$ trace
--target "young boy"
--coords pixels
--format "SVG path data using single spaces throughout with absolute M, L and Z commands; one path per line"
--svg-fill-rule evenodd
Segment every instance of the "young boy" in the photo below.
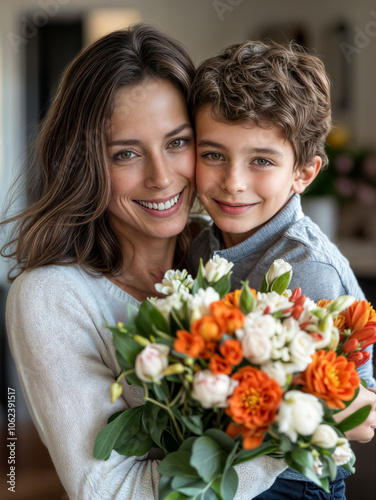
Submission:
M 231 286 L 239 289 L 241 280 L 248 280 L 252 288 L 260 288 L 263 276 L 275 259 L 282 258 L 292 265 L 293 273 L 290 288 L 301 287 L 302 293 L 314 300 L 333 299 L 348 293 L 361 301 L 364 296 L 348 263 L 336 247 L 309 218 L 303 215 L 299 196 L 311 183 L 328 160 L 324 148 L 326 138 L 331 128 L 331 114 L 329 82 L 322 62 L 294 44 L 286 47 L 273 42 L 249 42 L 228 47 L 217 56 L 203 62 L 198 69 L 191 93 L 190 106 L 196 129 L 197 151 L 197 166 L 196 177 L 199 199 L 215 223 L 211 227 L 203 230 L 194 243 L 194 255 L 191 262 L 193 271 L 197 270 L 200 256 L 205 262 L 216 253 L 234 263 Z M 318 498 L 343 498 L 345 470 L 341 468 L 334 483 L 335 493 L 327 495 L 303 476 L 289 469 L 282 473 L 272 487 L 257 498 L 264 499 L 303 498 L 307 487 Z M 359 369 L 360 376 L 365 379 L 369 387 L 376 387 L 371 360 Z

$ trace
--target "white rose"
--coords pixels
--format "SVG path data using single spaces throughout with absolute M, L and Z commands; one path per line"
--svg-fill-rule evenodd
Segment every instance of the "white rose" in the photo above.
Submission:
M 279 361 L 275 361 L 277 362 L 269 362 L 262 365 L 261 368 L 269 377 L 273 379 L 282 387 L 284 387 L 287 381 L 286 372 L 284 368 L 284 364 Z
M 163 371 L 168 367 L 168 361 L 169 347 L 165 345 L 153 343 L 148 345 L 136 356 L 135 365 L 135 373 L 140 380 L 147 382 L 159 381 L 163 377 Z
M 289 301 L 289 299 L 283 295 L 281 295 L 274 291 L 266 293 L 257 292 L 257 300 L 254 306 L 253 312 L 261 311 L 259 312 L 263 313 L 266 308 L 268 308 L 270 315 L 276 311 L 283 310 L 293 306 L 293 303 Z
M 250 363 L 258 365 L 262 364 L 270 359 L 271 351 L 272 346 L 269 338 L 265 336 L 262 330 L 256 330 L 252 331 L 246 331 L 241 341 L 243 353 L 244 356 Z
M 337 444 L 338 436 L 333 427 L 327 424 L 320 424 L 316 429 L 313 434 L 311 439 L 311 443 L 318 446 L 322 448 L 334 448 Z
M 194 319 L 197 319 L 201 317 L 210 313 L 210 303 L 220 300 L 220 296 L 211 286 L 206 289 L 199 289 L 195 295 L 191 295 L 189 299 L 189 305 L 190 309 L 194 312 Z
M 292 267 L 289 263 L 282 260 L 283 259 L 278 259 L 276 260 L 275 260 L 265 276 L 268 286 L 271 286 L 274 280 L 286 273 L 290 271 L 290 278 L 291 280 L 292 271 Z
M 347 439 L 345 438 L 338 438 L 337 442 L 337 446 L 335 450 L 331 455 L 333 459 L 337 466 L 340 466 L 346 464 L 352 457 L 352 451 L 349 443 Z
M 225 258 L 220 257 L 219 255 L 215 255 L 214 257 L 207 262 L 205 266 L 202 270 L 203 277 L 210 283 L 214 283 L 220 280 L 224 276 L 228 274 L 232 268 L 234 264 L 232 262 L 228 262 Z
M 193 380 L 193 389 L 191 394 L 192 398 L 199 402 L 203 408 L 207 409 L 215 407 L 220 408 L 228 407 L 227 398 L 232 395 L 235 388 L 239 382 L 231 379 L 230 377 L 224 374 L 219 374 L 215 375 L 209 370 L 203 370 L 196 373 Z
M 284 400 L 280 405 L 276 420 L 279 425 L 279 431 L 287 435 L 293 442 L 297 441 L 298 434 L 306 436 L 312 434 L 322 420 L 323 414 L 323 409 L 319 399 L 310 394 L 306 394 L 295 390 L 285 392 Z
M 301 330 L 292 340 L 289 346 L 290 356 L 290 361 L 296 365 L 299 371 L 304 371 L 307 367 L 312 361 L 311 357 L 315 351 L 315 345 L 313 340 L 311 336 Z

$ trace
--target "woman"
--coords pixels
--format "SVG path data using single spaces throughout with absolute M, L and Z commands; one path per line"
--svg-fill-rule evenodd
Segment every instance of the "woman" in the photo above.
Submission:
M 177 267 L 184 258 L 186 245 L 183 232 L 195 192 L 194 183 L 195 150 L 193 133 L 186 107 L 186 100 L 194 71 L 193 65 L 184 47 L 157 29 L 143 24 L 131 29 L 112 33 L 99 40 L 80 54 L 67 70 L 39 134 L 36 157 L 30 170 L 33 174 L 28 186 L 29 207 L 10 221 L 16 222 L 15 238 L 1 253 L 16 258 L 19 275 L 11 287 L 7 305 L 7 326 L 10 344 L 28 406 L 40 436 L 48 448 L 63 485 L 71 500 L 119 499 L 158 499 L 158 461 L 151 453 L 146 457 L 125 457 L 113 452 L 108 462 L 93 459 L 93 448 L 96 435 L 114 412 L 144 403 L 141 388 L 124 385 L 123 397 L 110 404 L 109 389 L 119 371 L 113 348 L 112 335 L 105 325 L 127 320 L 126 303 L 138 306 L 140 301 L 156 293 L 154 286 L 167 269 Z M 237 469 L 241 480 L 237 498 L 250 498 L 250 486 L 256 477 L 262 482 L 262 491 L 285 466 L 279 461 L 265 459 L 253 473 Z

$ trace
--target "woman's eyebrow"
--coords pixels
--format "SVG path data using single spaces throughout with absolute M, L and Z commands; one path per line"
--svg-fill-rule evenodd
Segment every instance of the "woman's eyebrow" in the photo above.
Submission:
M 142 141 L 134 139 L 118 139 L 107 143 L 107 147 L 118 146 L 137 146 L 142 145 Z M 166 139 L 174 136 L 187 128 L 191 129 L 192 128 L 190 123 L 184 123 L 170 132 L 169 132 L 163 137 Z

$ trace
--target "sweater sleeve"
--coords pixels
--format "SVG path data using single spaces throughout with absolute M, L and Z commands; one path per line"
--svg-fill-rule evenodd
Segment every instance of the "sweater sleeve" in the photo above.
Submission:
M 137 401 L 136 388 L 124 386 L 125 396 L 112 405 L 108 396 L 110 386 L 116 376 L 114 364 L 105 346 L 99 322 L 87 304 L 91 291 L 81 289 L 82 285 L 59 278 L 46 272 L 40 273 L 36 270 L 21 275 L 12 286 L 7 303 L 7 327 L 11 349 L 17 368 L 21 384 L 31 415 L 39 433 L 50 453 L 58 474 L 70 500 L 156 500 L 158 496 L 158 460 L 142 459 L 134 457 L 125 457 L 113 451 L 108 462 L 93 459 L 93 447 L 97 433 L 107 422 L 108 417 L 118 410 L 125 409 Z

